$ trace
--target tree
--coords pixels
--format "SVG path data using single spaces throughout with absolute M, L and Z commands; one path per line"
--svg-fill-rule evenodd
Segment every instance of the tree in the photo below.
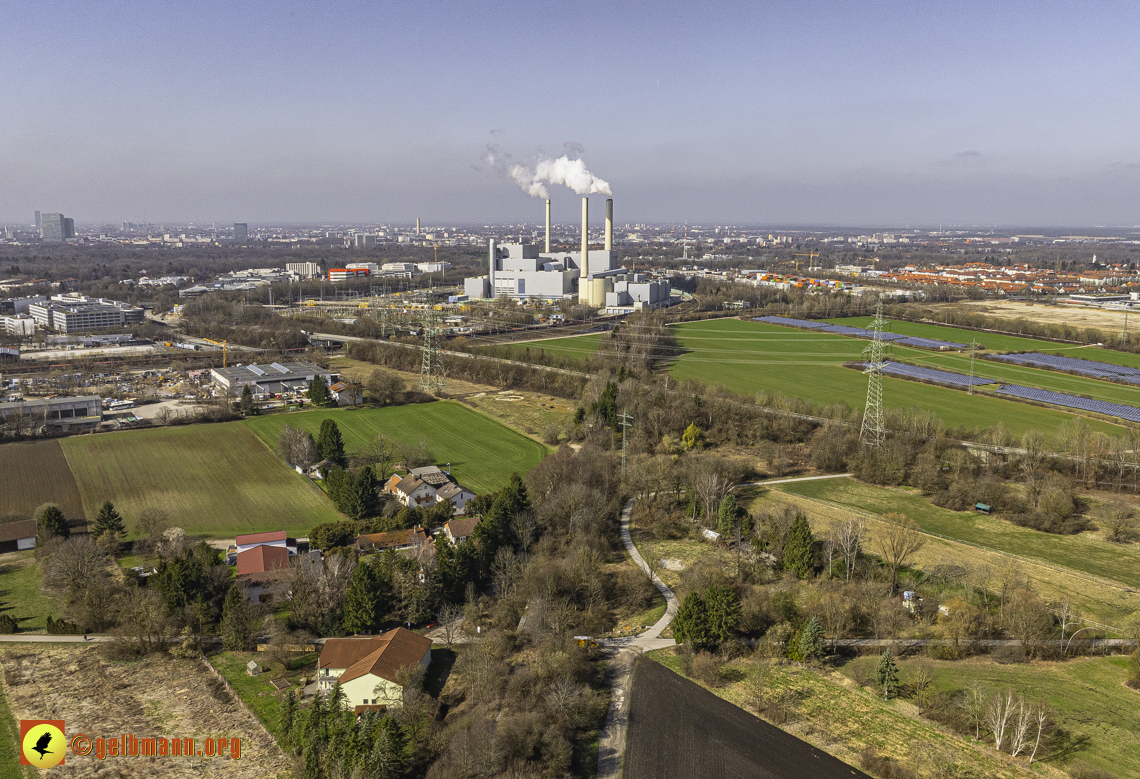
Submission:
M 324 379 L 318 375 L 311 380 L 308 387 L 308 397 L 310 402 L 315 406 L 327 406 L 331 401 L 331 397 Z
M 252 648 L 254 635 L 258 632 L 263 615 L 262 606 L 250 602 L 246 597 L 242 587 L 234 583 L 227 591 L 222 611 L 221 628 L 222 641 L 225 648 L 232 651 L 246 651 Z
M 1039 643 L 1051 632 L 1054 622 L 1053 614 L 1035 593 L 1026 589 L 1019 589 L 1013 594 L 1006 609 L 1005 626 L 1014 637 L 1019 640 L 1028 657 L 1033 657 Z
M 357 528 L 355 523 L 341 520 L 315 526 L 309 533 L 310 545 L 327 553 L 330 549 L 348 545 L 357 535 Z M 330 475 L 335 472 L 330 470 Z
M 836 534 L 836 542 L 845 565 L 846 581 L 850 582 L 853 575 L 862 546 L 866 531 L 865 521 L 859 518 L 849 520 L 840 526 Z
M 980 728 L 986 721 L 986 715 L 989 697 L 987 688 L 982 682 L 975 680 L 964 690 L 959 693 L 958 698 L 959 704 L 965 712 L 969 723 L 975 727 L 975 740 L 980 739 Z
M 283 427 L 277 443 L 277 454 L 289 463 L 294 466 L 306 469 L 315 463 L 318 459 L 316 446 L 311 435 L 306 431 L 292 427 L 286 423 Z
M 718 520 L 717 531 L 723 538 L 728 539 L 733 537 L 736 531 L 739 517 L 738 515 L 740 510 L 734 495 L 730 493 L 722 499 L 718 512 Z
M 812 531 L 806 517 L 802 514 L 797 514 L 785 540 L 782 555 L 782 563 L 784 570 L 795 572 L 798 578 L 807 578 L 814 571 L 814 556 Z
M 340 512 L 354 520 L 359 520 L 365 515 L 376 496 L 374 473 L 372 469 L 368 467 L 347 471 L 335 466 L 326 473 L 325 481 L 328 494 Z
M 387 371 L 377 368 L 372 371 L 365 383 L 365 387 L 375 402 L 379 403 L 384 406 L 395 403 L 399 403 L 405 395 L 404 381 L 396 375 Z
M 883 692 L 884 700 L 888 700 L 898 695 L 899 685 L 899 674 L 897 666 L 889 649 L 883 652 L 876 668 L 875 677 L 876 684 Z
M 688 644 L 696 651 L 707 648 L 709 644 L 708 618 L 704 601 L 698 593 L 690 592 L 679 607 L 672 623 L 674 637 L 678 643 Z
M 987 726 L 994 738 L 994 745 L 996 750 L 1000 751 L 1004 743 L 1008 728 L 1018 704 L 1018 700 L 1012 690 L 1008 690 L 1003 693 L 999 692 L 991 698 L 987 705 L 986 714 L 986 720 Z
M 681 441 L 684 449 L 689 450 L 699 449 L 703 448 L 703 441 L 702 432 L 695 423 L 691 423 L 683 432 Z
M 824 631 L 818 620 L 814 617 L 804 625 L 801 632 L 799 646 L 800 653 L 804 660 L 819 660 L 823 658 L 825 653 L 824 638 Z
M 70 537 L 70 529 L 61 509 L 55 504 L 46 504 L 39 509 L 37 528 L 37 545 L 42 546 L 52 539 L 57 537 L 66 539 Z
M 90 534 L 93 539 L 112 549 L 116 548 L 121 538 L 125 535 L 126 529 L 121 516 L 117 511 L 111 501 L 106 501 L 102 504 Z
M 902 514 L 889 513 L 882 516 L 883 526 L 877 538 L 880 553 L 891 569 L 891 592 L 896 591 L 898 572 L 926 543 L 917 524 Z
M 396 444 L 384 434 L 378 434 L 371 439 L 359 450 L 353 452 L 349 459 L 351 465 L 355 467 L 370 467 L 374 469 L 377 479 L 382 483 L 387 480 L 389 469 L 396 457 Z
M 1052 709 L 1043 698 L 1032 705 L 1032 717 L 1036 732 L 1036 736 L 1033 749 L 1029 758 L 1029 766 L 1033 763 L 1037 753 L 1043 742 L 1047 745 L 1050 740 L 1054 718 Z
M 386 610 L 386 582 L 379 566 L 371 563 L 360 563 L 353 572 L 345 595 L 344 608 L 344 630 L 351 633 L 370 633 L 377 628 Z
M 1132 508 L 1126 504 L 1115 502 L 1106 502 L 1097 509 L 1095 516 L 1098 523 L 1105 532 L 1109 540 L 1118 543 L 1126 543 L 1136 538 L 1138 524 Z
M 708 640 L 714 646 L 718 646 L 728 640 L 735 631 L 739 623 L 741 612 L 739 600 L 735 592 L 723 586 L 715 585 L 708 588 L 704 597 L 706 634 Z
M 242 413 L 247 416 L 253 414 L 255 410 L 255 405 L 252 391 L 250 385 L 246 384 L 243 388 L 240 401 L 240 408 Z
M 342 467 L 347 464 L 343 439 L 337 422 L 329 417 L 322 421 L 316 444 L 317 454 L 321 460 L 328 460 Z

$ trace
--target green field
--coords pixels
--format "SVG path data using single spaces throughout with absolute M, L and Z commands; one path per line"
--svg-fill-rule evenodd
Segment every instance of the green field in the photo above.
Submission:
M 675 326 L 682 352 L 669 371 L 675 378 L 725 384 L 731 390 L 746 394 L 769 390 L 796 397 L 810 398 L 822 404 L 843 403 L 860 410 L 865 402 L 867 379 L 858 371 L 841 367 L 845 362 L 860 360 L 868 341 L 734 319 L 720 319 Z M 937 414 L 950 429 L 982 430 L 1001 420 L 1016 437 L 1033 428 L 1051 435 L 1071 414 L 987 395 L 977 394 L 895 378 L 884 377 L 884 403 L 889 407 L 917 406 Z M 915 362 L 925 362 L 934 354 L 925 350 L 896 348 L 894 357 Z M 1113 435 L 1120 434 L 1121 427 L 1090 418 L 1090 428 Z M 1052 372 L 1034 371 L 1053 378 Z
M 33 550 L 5 554 L 0 560 L 0 613 L 8 614 L 17 619 L 21 631 L 42 631 L 46 629 L 46 620 L 49 615 L 57 619 L 62 616 L 62 611 L 55 596 L 41 589 L 41 572 Z
M 285 423 L 305 429 L 316 435 L 324 418 L 337 420 L 349 452 L 360 447 L 381 433 L 403 444 L 414 445 L 424 438 L 440 466 L 450 462 L 452 474 L 458 482 L 479 494 L 497 490 L 507 485 L 512 473 L 523 475 L 539 463 L 547 451 L 546 447 L 456 402 L 440 401 L 432 403 L 373 409 L 350 409 L 320 410 L 258 417 L 242 423 L 269 447 L 274 447 Z
M 950 693 L 966 688 L 972 681 L 981 681 L 993 692 L 1009 688 L 1031 700 L 1045 699 L 1056 712 L 1058 726 L 1072 734 L 1072 740 L 1083 744 L 1064 757 L 1065 761 L 1079 759 L 1108 771 L 1122 779 L 1140 778 L 1140 751 L 1135 747 L 1140 739 L 1140 694 L 1122 685 L 1126 675 L 1126 659 L 1121 657 L 1076 659 L 1062 663 L 1046 662 L 1028 664 L 1000 665 L 984 660 L 954 662 L 922 660 L 931 670 L 936 688 Z M 857 669 L 872 677 L 878 657 L 860 657 L 846 662 L 839 671 L 850 678 L 855 678 Z M 904 677 L 910 662 L 905 661 L 899 664 Z M 1047 759 L 1045 765 L 1057 765 L 1061 760 Z
M 828 479 L 780 485 L 779 490 L 784 493 L 825 500 L 876 514 L 902 513 L 916 521 L 924 530 L 1006 552 L 1032 558 L 1134 587 L 1140 587 L 1140 548 L 1110 543 L 1088 535 L 1059 536 L 1017 526 L 996 517 L 972 512 L 956 512 L 934 506 L 922 495 L 914 492 L 873 486 L 848 479 Z
M 511 344 L 512 358 L 528 362 L 536 352 L 543 352 L 568 357 L 574 359 L 586 359 L 596 355 L 600 337 L 608 337 L 609 333 L 594 333 L 585 335 L 554 338 Z
M 111 500 L 126 520 L 129 533 L 133 535 L 138 514 L 148 506 L 167 510 L 172 524 L 184 528 L 188 533 L 227 537 L 240 533 L 284 529 L 292 535 L 305 535 L 312 526 L 341 518 L 332 505 L 306 478 L 292 471 L 241 422 L 158 429 L 127 431 L 63 439 L 63 449 L 79 487 L 87 517 L 94 519 L 103 500 Z

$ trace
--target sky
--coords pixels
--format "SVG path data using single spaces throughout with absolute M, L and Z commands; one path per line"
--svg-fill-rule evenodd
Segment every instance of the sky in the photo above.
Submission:
M 218 2 L 164 3 L 105 0 L 31 3 L 0 1 L 0 222 L 31 223 L 34 210 L 63 212 L 81 224 L 125 221 L 275 224 L 337 222 L 408 222 L 420 216 L 427 224 L 539 222 L 544 206 L 503 173 L 502 159 L 528 166 L 573 144 L 590 171 L 613 186 L 615 221 L 906 227 L 945 224 L 1129 227 L 1140 223 L 1140 55 L 1135 44 L 1140 4 L 1120 2 L 865 0 L 774 2 L 518 2 Z M 580 212 L 578 195 L 563 186 L 551 186 L 555 221 L 575 222 Z M 501 163 L 486 164 L 489 147 Z

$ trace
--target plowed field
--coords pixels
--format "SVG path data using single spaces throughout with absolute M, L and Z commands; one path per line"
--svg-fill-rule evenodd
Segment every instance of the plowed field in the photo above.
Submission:
M 0 445 L 0 516 L 15 513 L 31 516 L 36 508 L 47 501 L 59 504 L 68 520 L 82 519 L 84 515 L 79 489 L 58 440 Z

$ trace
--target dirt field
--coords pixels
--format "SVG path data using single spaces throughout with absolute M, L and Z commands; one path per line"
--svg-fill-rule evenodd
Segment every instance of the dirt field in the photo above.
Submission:
M 1124 325 L 1125 317 L 1124 312 L 1082 307 L 1074 305 L 1058 305 L 1054 306 L 1032 305 L 1014 301 L 983 301 L 964 301 L 950 305 L 960 306 L 971 313 L 983 314 L 994 317 L 1012 319 L 1023 318 L 1042 323 L 1066 324 L 1078 327 L 1092 327 L 1111 333 L 1122 333 Z M 1137 323 L 1133 321 L 1131 326 L 1136 327 Z
M 162 777 L 197 777 L 206 775 L 239 779 L 263 779 L 289 775 L 289 761 L 245 708 L 226 691 L 221 702 L 210 691 L 214 679 L 203 662 L 154 657 L 138 663 L 108 663 L 94 646 L 53 646 L 42 648 L 21 647 L 1 656 L 11 713 L 15 719 L 63 719 L 68 740 L 81 733 L 93 738 L 132 734 L 139 738 L 164 736 L 195 739 L 195 749 L 201 749 L 205 737 L 241 738 L 241 758 L 235 761 L 229 757 L 108 757 L 100 762 L 93 754 L 82 758 L 68 752 L 65 765 L 52 770 L 52 776 L 64 777 L 112 776 L 123 779 Z
M 58 503 L 69 520 L 84 519 L 83 507 L 78 487 L 58 440 L 13 443 L 0 446 L 0 517 L 11 512 L 30 516 L 38 506 L 46 502 Z
M 704 776 L 732 779 L 848 779 L 868 776 L 826 753 L 731 704 L 653 661 L 642 659 L 635 670 L 623 779 L 677 779 Z

